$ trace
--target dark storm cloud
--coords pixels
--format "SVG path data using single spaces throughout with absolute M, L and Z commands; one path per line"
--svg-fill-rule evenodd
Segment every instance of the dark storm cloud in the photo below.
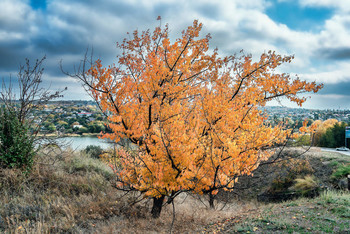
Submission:
M 324 48 L 319 50 L 317 54 L 322 57 L 329 59 L 336 60 L 349 60 L 350 58 L 350 47 L 341 47 L 337 48 Z
M 84 35 L 73 34 L 67 31 L 61 31 L 60 33 L 56 33 L 57 35 L 58 36 L 49 37 L 41 35 L 37 37 L 33 38 L 32 42 L 36 50 L 42 51 L 46 51 L 47 54 L 61 55 L 81 53 L 83 49 L 87 47 L 88 44 L 82 39 Z
M 26 56 L 26 51 L 28 47 L 27 43 L 24 43 L 20 41 L 16 41 L 18 42 L 8 43 L 1 43 L 0 46 L 0 69 L 4 71 L 11 71 L 18 68 L 20 62 L 22 58 L 25 58 L 22 56 Z
M 347 82 L 343 82 L 332 84 L 324 84 L 324 88 L 320 91 L 319 90 L 319 94 L 331 94 L 342 95 L 346 95 L 350 96 L 350 81 Z M 350 76 L 349 79 L 350 80 Z
M 313 109 L 350 109 L 350 104 L 349 99 L 350 101 L 350 95 L 344 96 L 346 95 L 341 96 L 327 95 L 318 94 L 316 95 L 310 95 L 312 96 L 303 106 L 304 108 Z
M 31 10 L 29 6 L 23 6 L 23 15 L 25 20 L 16 19 L 16 28 L 11 28 L 17 33 L 21 34 L 21 38 L 7 38 L 14 43 L 0 43 L 0 68 L 12 70 L 18 67 L 19 61 L 27 57 L 33 59 L 47 55 L 47 59 L 49 63 L 47 70 L 53 74 L 58 75 L 55 68 L 53 73 L 50 69 L 57 65 L 57 60 L 59 56 L 63 61 L 67 61 L 66 56 L 79 55 L 83 56 L 88 47 L 93 47 L 97 57 L 101 56 L 106 59 L 108 63 L 112 62 L 118 52 L 114 44 L 121 41 L 126 36 L 126 32 L 131 32 L 137 29 L 141 31 L 149 28 L 153 29 L 159 23 L 155 20 L 158 15 L 165 19 L 163 25 L 169 20 L 176 19 L 178 24 L 171 23 L 171 36 L 177 36 L 179 32 L 175 28 L 179 27 L 182 29 L 192 23 L 194 15 L 187 15 L 183 13 L 188 12 L 199 12 L 195 15 L 216 19 L 221 13 L 217 4 L 207 3 L 193 3 L 179 4 L 175 1 L 165 2 L 160 1 L 156 4 L 145 1 L 132 1 L 124 0 L 116 1 L 108 0 L 104 1 L 84 0 L 63 0 L 59 1 L 49 1 L 44 12 Z M 222 30 L 219 31 L 219 37 L 213 38 L 213 42 L 220 41 L 219 45 L 215 45 L 224 50 L 228 40 L 230 40 L 229 33 Z M 35 30 L 22 30 L 25 28 L 33 28 L 34 26 Z M 217 30 L 214 28 L 210 33 L 215 34 Z M 7 26 L 0 29 L 8 31 Z M 189 21 L 180 15 L 186 15 Z M 54 57 L 54 62 L 51 61 Z

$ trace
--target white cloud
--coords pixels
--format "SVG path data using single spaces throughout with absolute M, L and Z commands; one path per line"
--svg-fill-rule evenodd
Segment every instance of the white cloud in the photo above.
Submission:
M 336 62 L 324 67 L 318 68 L 315 67 L 310 70 L 313 72 L 307 73 L 299 74 L 300 77 L 307 80 L 312 81 L 317 80 L 315 81 L 321 82 L 327 84 L 335 84 L 341 82 L 350 82 L 350 76 L 349 71 L 350 63 L 348 62 Z
M 330 19 L 326 21 L 325 27 L 320 34 L 318 38 L 320 47 L 340 47 L 349 46 L 350 48 L 350 15 L 335 15 Z
M 11 30 L 16 30 L 23 29 L 23 25 L 27 25 L 27 22 L 33 20 L 35 16 L 34 15 L 32 11 L 31 13 L 31 8 L 28 6 L 26 1 L 16 0 L 2 0 L 0 3 L 0 24 L 2 29 Z
M 337 9 L 337 10 L 345 12 L 350 11 L 350 1 L 346 0 L 299 0 L 299 4 L 303 5 L 301 6 L 314 7 L 329 7 Z

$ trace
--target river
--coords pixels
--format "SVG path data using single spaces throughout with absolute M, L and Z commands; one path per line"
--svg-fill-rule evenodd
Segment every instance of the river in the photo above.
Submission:
M 96 137 L 88 136 L 83 136 L 79 137 L 66 137 L 59 139 L 59 142 L 71 147 L 72 149 L 77 150 L 81 150 L 85 149 L 88 145 L 92 145 L 99 146 L 103 149 L 106 149 L 112 146 L 112 143 L 104 139 L 100 139 Z

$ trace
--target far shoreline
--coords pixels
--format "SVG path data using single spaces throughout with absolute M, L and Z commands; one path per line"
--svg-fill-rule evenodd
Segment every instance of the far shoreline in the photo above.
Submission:
M 36 136 L 41 137 L 57 137 L 61 138 L 68 137 L 97 137 L 97 138 L 102 135 L 99 133 L 87 133 L 79 134 L 75 133 L 65 134 L 49 133 L 47 134 L 39 134 Z

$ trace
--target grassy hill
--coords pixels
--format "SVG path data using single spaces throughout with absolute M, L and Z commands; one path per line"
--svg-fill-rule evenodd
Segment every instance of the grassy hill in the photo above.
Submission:
M 260 206 L 258 210 L 251 211 L 246 214 L 233 217 L 207 226 L 203 231 L 206 233 L 289 233 L 350 233 L 350 193 L 329 191 L 316 198 L 312 199 L 301 198 L 296 200 L 279 203 Z

